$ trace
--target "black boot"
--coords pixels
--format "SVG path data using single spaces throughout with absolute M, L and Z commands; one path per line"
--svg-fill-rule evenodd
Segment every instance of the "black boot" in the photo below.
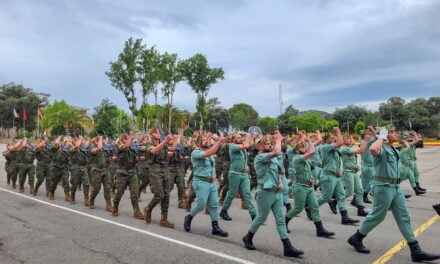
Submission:
M 365 235 L 362 235 L 357 229 L 357 232 L 348 239 L 347 242 L 354 247 L 356 251 L 362 253 L 366 254 L 370 254 L 370 250 L 368 249 L 364 246 L 362 241 L 365 237 Z
M 285 221 L 287 233 L 290 233 L 290 231 L 288 227 L 288 224 L 292 218 L 288 218 L 286 215 L 285 220 Z
M 189 214 L 185 216 L 184 221 L 184 228 L 186 232 L 190 232 L 191 226 L 191 224 L 193 217 L 191 214 Z
M 437 205 L 433 205 L 434 210 L 436 210 L 437 214 L 440 215 L 440 204 L 435 204 Z
M 281 239 L 281 240 L 283 244 L 284 252 L 284 256 L 291 257 L 297 257 L 304 254 L 304 252 L 298 249 L 297 249 L 291 245 L 290 240 L 287 238 L 283 239 Z
M 253 242 L 252 240 L 254 235 L 255 234 L 250 231 L 248 231 L 248 232 L 242 239 L 243 242 L 245 246 L 248 250 L 256 250 L 255 245 L 254 247 Z
M 224 231 L 219 227 L 218 222 L 219 221 L 212 221 L 212 235 L 215 235 L 223 237 L 228 237 L 228 233 L 225 231 Z
M 307 216 L 309 220 L 312 220 L 312 217 L 310 208 L 306 207 L 305 206 L 305 211 Z
M 254 221 L 254 219 L 255 219 L 257 215 L 253 214 L 249 215 L 251 216 L 251 220 Z
M 359 206 L 357 211 L 357 215 L 360 216 L 364 217 L 368 215 L 368 212 L 365 211 L 365 207 L 361 206 Z
M 344 225 L 349 225 L 354 224 L 360 222 L 359 220 L 353 219 L 349 217 L 347 211 L 345 210 L 341 211 L 340 210 L 341 218 L 341 223 Z
M 356 202 L 356 197 L 354 196 L 350 204 L 355 207 L 359 207 L 358 206 Z
M 337 201 L 334 199 L 333 199 L 329 202 L 328 203 L 331 210 L 334 214 L 337 214 Z
M 232 219 L 228 214 L 226 210 L 222 209 L 219 215 L 223 220 L 227 221 L 231 221 Z
M 427 192 L 426 191 L 426 189 L 419 186 L 421 185 L 418 183 L 416 183 L 416 186 L 419 190 Z
M 416 262 L 429 261 L 434 261 L 438 259 L 440 259 L 440 255 L 438 254 L 433 254 L 423 251 L 420 247 L 417 241 L 412 241 L 414 242 L 408 242 L 409 248 L 410 248 L 412 261 Z
M 366 203 L 370 204 L 373 203 L 369 200 L 368 196 L 368 192 L 364 192 L 363 197 L 363 202 Z
M 316 232 L 318 237 L 325 237 L 327 238 L 335 235 L 335 233 L 334 232 L 330 232 L 326 230 L 323 226 L 322 221 L 318 221 L 320 222 L 314 222 L 314 223 L 316 227 Z
M 418 196 L 419 195 L 427 193 L 425 192 L 427 191 L 422 191 L 422 190 L 416 187 L 414 187 L 413 190 L 414 190 L 416 195 Z
M 408 194 L 404 194 L 405 199 L 407 199 L 411 197 L 413 195 Z
M 292 208 L 290 203 L 285 203 L 287 204 L 284 204 L 286 208 L 286 215 L 287 213 L 288 212 L 290 212 L 288 211 L 292 209 Z

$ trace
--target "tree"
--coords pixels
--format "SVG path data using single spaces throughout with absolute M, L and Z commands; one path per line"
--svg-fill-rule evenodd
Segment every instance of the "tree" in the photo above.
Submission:
M 171 131 L 172 122 L 173 104 L 173 97 L 175 90 L 177 84 L 182 81 L 183 77 L 182 72 L 182 63 L 178 61 L 178 57 L 177 54 L 170 54 L 166 52 L 166 53 L 160 56 L 159 69 L 159 78 L 163 85 L 162 92 L 167 98 L 168 106 L 168 130 Z
M 210 68 L 208 64 L 206 56 L 198 53 L 186 60 L 182 61 L 181 65 L 184 78 L 192 88 L 193 91 L 197 94 L 197 98 L 196 109 L 200 113 L 201 117 L 200 128 L 203 129 L 203 124 L 206 119 L 207 115 L 206 102 L 206 98 L 209 91 L 210 86 L 214 84 L 219 80 L 224 80 L 224 72 L 222 68 Z
M 27 88 L 20 84 L 10 83 L 8 84 L 0 85 L 0 117 L 2 126 L 8 128 L 13 128 L 13 123 L 17 127 L 21 127 L 23 123 L 23 109 L 25 109 L 27 114 L 26 130 L 31 131 L 35 129 L 37 125 L 37 112 L 39 107 L 47 105 L 49 94 L 34 92 L 31 88 Z M 15 108 L 20 115 L 20 119 L 13 122 L 13 109 Z
M 270 133 L 274 132 L 277 128 L 278 124 L 278 120 L 277 118 L 269 117 L 265 117 L 263 118 L 259 118 L 257 122 L 257 126 L 261 128 L 264 132 L 269 133 Z
M 208 130 L 211 132 L 216 133 L 220 131 L 221 131 L 226 133 L 228 130 L 230 126 L 231 117 L 228 110 L 222 107 L 221 108 L 221 103 L 217 97 L 214 97 L 209 99 L 206 105 L 207 109 L 207 116 Z
M 141 84 L 142 88 L 142 100 L 141 109 L 148 104 L 147 98 L 150 93 L 154 92 L 156 86 L 159 81 L 160 77 L 160 71 L 158 66 L 160 62 L 160 55 L 153 45 L 151 48 L 142 47 L 143 48 L 139 55 L 139 59 L 137 63 L 136 71 L 138 75 L 138 79 Z
M 297 116 L 299 112 L 298 110 L 293 107 L 293 105 L 289 105 L 286 109 L 284 113 L 279 116 L 278 117 L 278 123 L 279 129 L 281 133 L 287 133 L 291 130 L 288 124 L 290 116 Z
M 102 135 L 106 135 L 115 138 L 119 134 L 129 130 L 130 128 L 130 117 L 121 109 L 120 109 L 106 98 L 107 99 L 103 99 L 100 105 L 94 108 L 95 114 L 94 112 L 93 116 L 95 127 L 96 134 Z
M 408 119 L 407 128 L 422 132 L 425 134 L 434 136 L 439 129 L 440 120 L 440 116 L 438 112 L 436 113 L 432 103 L 435 99 L 431 98 L 427 100 L 422 98 L 417 99 L 413 100 L 405 105 L 406 111 L 408 114 Z
M 305 114 L 300 116 L 290 116 L 288 124 L 291 129 L 291 131 L 296 129 L 300 130 L 304 130 L 307 132 L 312 132 L 316 130 L 320 130 L 324 125 L 326 121 L 324 117 L 320 113 L 316 112 L 309 112 Z
M 134 125 L 136 121 L 135 117 L 137 113 L 137 100 L 135 94 L 135 84 L 138 79 L 136 72 L 138 68 L 137 63 L 141 53 L 144 47 L 142 44 L 142 39 L 136 39 L 134 42 L 132 38 L 129 38 L 125 43 L 123 51 L 118 55 L 118 60 L 114 62 L 110 62 L 110 70 L 105 73 L 109 78 L 112 84 L 115 88 L 123 93 L 129 105 L 129 108 L 132 114 L 133 118 L 132 120 Z
M 358 121 L 355 126 L 354 128 L 354 132 L 357 134 L 361 134 L 361 130 L 365 130 L 366 126 L 365 122 L 361 121 Z
M 408 122 L 409 114 L 405 106 L 405 100 L 399 97 L 391 97 L 385 103 L 381 103 L 379 107 L 380 119 L 387 120 L 391 123 L 395 125 L 397 129 L 401 130 L 403 129 L 407 129 L 409 125 Z
M 334 112 L 332 116 L 332 118 L 338 121 L 341 126 L 341 130 L 347 130 L 347 126 L 354 127 L 356 123 L 356 122 L 361 120 L 365 120 L 365 117 L 371 112 L 366 109 L 367 108 L 360 106 L 350 105 L 343 108 L 337 108 Z
M 337 120 L 333 119 L 331 120 L 329 120 L 325 122 L 324 128 L 329 132 L 333 131 L 334 126 L 335 127 L 339 127 L 339 122 Z
M 49 129 L 53 132 L 58 131 L 59 134 L 62 128 L 64 128 L 66 134 L 78 134 L 82 133 L 84 126 L 91 126 L 93 122 L 88 116 L 82 113 L 78 110 L 69 105 L 63 100 L 61 101 L 56 101 L 52 104 L 45 108 L 44 112 L 45 112 L 44 118 L 42 120 L 42 125 L 44 129 Z
M 244 103 L 240 103 L 234 105 L 228 110 L 231 117 L 231 125 L 237 130 L 246 130 L 251 126 L 253 126 L 257 124 L 258 118 L 258 112 L 250 105 Z

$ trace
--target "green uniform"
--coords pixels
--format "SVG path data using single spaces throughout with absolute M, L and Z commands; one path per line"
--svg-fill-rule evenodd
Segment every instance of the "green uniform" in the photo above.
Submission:
M 179 201 L 183 201 L 184 197 L 184 159 L 183 159 L 185 154 L 182 148 L 181 150 L 176 149 L 176 150 L 170 158 L 169 156 L 169 161 L 168 165 L 169 171 L 168 173 L 169 177 L 169 192 L 170 194 L 173 189 L 175 184 L 177 186 L 178 198 Z
M 416 183 L 414 175 L 414 167 L 415 163 L 413 159 L 415 155 L 415 147 L 412 143 L 408 148 L 403 149 L 400 153 L 400 180 L 402 181 L 408 179 L 412 188 L 416 187 Z
M 168 147 L 166 145 L 155 155 L 151 154 L 150 150 L 156 146 L 151 142 L 148 146 L 148 153 L 149 155 L 148 160 L 150 168 L 150 188 L 154 196 L 148 205 L 148 210 L 151 212 L 154 208 L 154 207 L 160 203 L 161 207 L 161 215 L 167 215 L 169 206 L 169 201 L 170 197 L 169 192 L 169 169 L 167 165 L 168 159 L 167 155 L 168 151 Z
M 70 169 L 71 179 L 70 184 L 71 182 L 71 194 L 74 200 L 75 195 L 78 185 L 83 184 L 83 189 L 84 197 L 89 197 L 89 177 L 87 173 L 87 156 L 88 154 L 79 149 L 77 151 L 73 151 L 69 152 Z
M 95 146 L 91 148 L 89 160 L 90 166 L 90 182 L 91 190 L 90 195 L 91 201 L 94 201 L 100 191 L 102 184 L 104 193 L 104 198 L 107 204 L 111 202 L 111 176 L 108 169 L 108 158 L 102 150 L 98 151 Z M 125 191 L 125 187 L 124 187 L 122 191 Z
M 256 157 L 254 163 L 257 175 L 258 187 L 256 192 L 257 216 L 253 221 L 250 227 L 250 232 L 255 234 L 258 229 L 266 220 L 271 210 L 275 218 L 277 230 L 281 239 L 288 238 L 283 209 L 283 201 L 282 192 L 278 190 L 279 180 L 279 172 L 281 168 L 280 164 L 276 158 L 270 158 L 268 157 L 270 153 L 259 153 Z
M 221 191 L 221 196 L 223 200 L 225 199 L 229 188 L 229 182 L 228 178 L 229 176 L 228 174 L 230 166 L 229 148 L 229 144 L 223 144 L 220 149 L 220 153 L 223 157 L 223 172 L 222 176 L 223 176 L 221 183 L 219 187 L 219 194 Z
M 359 229 L 359 231 L 362 235 L 366 235 L 384 220 L 389 209 L 391 210 L 400 231 L 404 237 L 409 242 L 416 241 L 412 228 L 406 204 L 406 200 L 399 184 L 399 153 L 394 147 L 384 144 L 381 149 L 380 155 L 374 158 L 374 175 L 371 183 L 372 187 L 371 191 L 373 198 L 372 212 L 369 213 Z
M 320 153 L 322 144 L 321 145 L 315 146 L 315 153 L 310 159 L 312 167 L 312 175 L 314 178 L 317 184 L 315 185 L 319 185 L 321 174 L 322 176 L 322 166 L 321 151 Z
M 138 193 L 139 189 L 138 180 L 136 173 L 136 153 L 131 147 L 125 148 L 121 145 L 117 151 L 117 155 L 118 167 L 116 171 L 116 188 L 117 192 L 113 200 L 115 204 L 119 204 L 120 201 L 127 187 L 129 188 L 130 195 L 130 199 L 132 204 L 133 209 L 139 209 L 138 204 Z M 109 197 L 110 195 L 110 187 L 109 189 Z
M 255 158 L 258 154 L 258 149 L 256 144 L 254 144 L 249 148 L 248 157 L 248 164 L 250 179 L 250 190 L 256 189 L 258 185 L 256 172 L 254 166 L 254 162 Z
M 51 157 L 51 153 L 48 148 L 45 147 L 40 149 L 38 147 L 35 151 L 35 156 L 37 160 L 36 170 L 36 174 L 37 182 L 34 189 L 38 190 L 38 189 L 45 180 L 45 182 L 46 192 L 50 190 L 51 182 L 50 183 L 51 176 L 50 178 Z
M 9 153 L 10 161 L 11 159 L 10 166 L 10 175 L 12 183 L 12 184 L 14 187 L 17 181 L 19 170 L 21 160 L 20 153 L 16 150 L 11 150 Z
M 8 151 L 8 154 L 4 153 L 3 154 L 4 157 L 6 161 L 5 164 L 5 169 L 7 177 L 7 183 L 10 184 L 11 176 L 10 171 L 11 165 L 11 161 L 12 161 L 11 157 Z
M 348 197 L 354 194 L 356 201 L 356 205 L 363 206 L 363 190 L 360 177 L 359 178 L 358 172 L 357 157 L 354 153 L 355 149 L 351 146 L 342 146 L 339 150 L 342 156 L 343 166 L 343 180 L 346 192 L 346 196 Z
M 197 201 L 195 205 L 194 204 L 189 214 L 193 217 L 202 210 L 206 207 L 208 207 L 211 221 L 218 221 L 218 197 L 215 183 L 213 183 L 212 178 L 214 171 L 215 161 L 212 156 L 208 157 L 203 157 L 204 151 L 197 149 L 192 151 L 191 156 L 191 161 L 193 168 L 194 173 L 194 177 L 192 183 L 192 187 L 196 195 Z
M 29 147 L 22 149 L 24 150 L 20 150 L 21 154 L 21 162 L 19 172 L 19 182 L 20 186 L 23 186 L 27 176 L 28 178 L 28 183 L 32 190 L 34 186 L 35 174 L 35 169 L 34 162 L 35 156 L 34 147 L 30 145 L 27 146 Z
M 249 215 L 256 216 L 256 210 L 253 203 L 250 191 L 250 186 L 247 164 L 248 155 L 245 149 L 241 150 L 239 144 L 229 144 L 230 167 L 228 172 L 229 184 L 229 189 L 225 198 L 222 209 L 226 211 L 230 208 L 233 200 L 239 191 L 242 196 L 245 200 L 248 207 Z
M 367 145 L 366 149 L 361 155 L 361 161 L 362 159 L 361 166 L 361 171 L 362 187 L 364 191 L 364 192 L 369 193 L 371 188 L 370 187 L 371 180 L 373 176 L 373 170 L 374 160 L 372 155 L 370 152 L 370 148 L 372 144 L 376 141 L 376 137 L 372 137 Z
M 137 164 L 137 172 L 139 183 L 139 189 L 138 193 L 139 197 L 143 189 L 147 187 L 148 186 L 150 182 L 150 178 L 149 173 L 150 175 L 150 169 L 149 167 L 147 145 L 142 145 L 140 148 L 138 156 L 139 160 Z M 139 159 L 143 156 L 144 160 Z
M 311 212 L 312 221 L 317 222 L 321 221 L 319 211 L 319 206 L 317 200 L 316 192 L 314 190 L 312 182 L 315 180 L 312 174 L 312 163 L 310 159 L 304 161 L 304 155 L 295 155 L 292 161 L 296 174 L 295 184 L 294 201 L 294 207 L 287 213 L 287 217 L 291 219 L 299 214 L 304 208 L 307 205 Z
M 68 161 L 68 150 L 62 146 L 58 147 L 59 148 L 51 147 L 51 159 L 50 174 L 49 172 L 50 178 L 50 185 L 51 183 L 50 191 L 54 194 L 60 180 L 62 179 L 64 192 L 66 193 L 70 192 L 69 180 Z
M 339 174 L 341 170 L 340 165 L 340 154 L 339 150 L 335 146 L 335 144 L 323 144 L 321 147 L 321 153 L 323 169 L 320 179 L 321 196 L 319 197 L 318 202 L 320 206 L 325 203 L 329 202 L 332 197 L 333 193 L 335 193 L 339 210 L 342 211 L 346 211 L 346 204 L 345 200 L 346 196 L 344 188 L 343 183 Z
M 412 145 L 412 152 L 411 150 L 409 157 L 410 155 L 410 160 L 412 164 L 414 177 L 415 182 L 417 185 L 420 181 L 420 174 L 416 160 L 416 148 L 414 144 L 410 144 L 411 147 Z
M 278 161 L 280 166 L 280 170 L 279 172 L 282 182 L 283 186 L 283 193 L 282 191 L 283 197 L 283 205 L 290 204 L 289 195 L 289 189 L 287 181 L 286 175 L 284 172 L 283 174 L 281 168 L 285 168 L 285 160 L 284 153 L 280 153 L 282 154 L 278 155 L 277 160 Z

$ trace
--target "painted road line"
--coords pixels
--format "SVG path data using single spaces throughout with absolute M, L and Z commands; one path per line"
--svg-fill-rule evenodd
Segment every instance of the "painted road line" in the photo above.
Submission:
M 400 251 L 407 246 L 407 242 L 406 240 L 402 240 L 393 247 L 390 249 L 383 255 L 372 263 L 375 264 L 383 264 L 390 260 L 393 257 Z M 414 233 L 416 237 L 418 236 L 427 229 L 433 224 L 440 219 L 439 215 L 435 215 L 427 221 L 416 229 Z
M 53 207 L 74 213 L 94 219 L 100 221 L 130 230 L 150 236 L 164 240 L 170 242 L 193 249 L 206 253 L 227 259 L 233 261 L 240 263 L 252 264 L 253 262 L 226 254 L 208 249 L 191 244 L 178 240 L 164 236 L 151 232 L 120 223 L 93 215 L 79 211 L 66 207 L 60 205 L 54 204 L 44 201 L 22 194 L 9 190 L 0 187 L 0 191 L 6 192 L 37 202 Z

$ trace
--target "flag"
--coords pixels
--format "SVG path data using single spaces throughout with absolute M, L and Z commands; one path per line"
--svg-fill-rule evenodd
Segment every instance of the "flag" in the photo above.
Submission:
M 39 108 L 38 109 L 38 118 L 42 119 L 44 115 L 43 114 L 42 110 Z
M 23 107 L 23 120 L 26 121 L 27 121 L 27 114 L 25 109 Z
M 13 109 L 13 115 L 15 119 L 21 118 L 20 117 L 18 113 L 17 114 L 15 107 Z

